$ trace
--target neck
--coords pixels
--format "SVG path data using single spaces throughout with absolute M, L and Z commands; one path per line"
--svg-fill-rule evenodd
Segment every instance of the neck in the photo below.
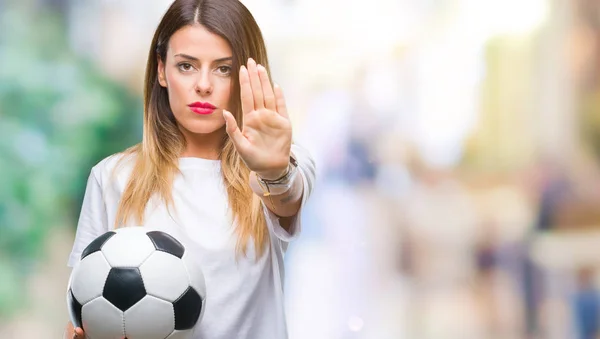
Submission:
M 223 128 L 211 133 L 205 134 L 200 134 L 192 133 L 183 129 L 182 132 L 186 140 L 186 147 L 184 151 L 181 155 L 181 157 L 193 157 L 214 160 L 218 159 L 223 145 L 223 141 L 226 133 L 224 128 Z

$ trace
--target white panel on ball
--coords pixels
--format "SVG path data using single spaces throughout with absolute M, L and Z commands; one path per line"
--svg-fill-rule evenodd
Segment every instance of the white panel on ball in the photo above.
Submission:
M 183 331 L 175 331 L 166 339 L 191 339 L 193 334 L 193 330 L 187 330 Z
M 206 288 L 204 276 L 203 272 L 196 260 L 191 257 L 191 251 L 186 251 L 182 259 L 188 271 L 190 282 L 190 284 L 203 299 L 205 298 L 207 293 Z
M 156 251 L 139 267 L 147 294 L 172 302 L 176 301 L 189 287 L 189 278 L 183 261 L 177 257 L 161 251 Z
M 82 309 L 82 319 L 84 330 L 89 338 L 96 339 L 111 339 L 122 338 L 125 334 L 123 324 L 123 312 L 122 312 L 102 297 L 100 297 L 84 305 Z
M 104 284 L 111 268 L 101 252 L 95 252 L 85 258 L 74 267 L 74 271 L 72 275 L 73 279 L 70 283 L 74 295 L 78 302 L 83 305 L 93 299 L 100 297 L 103 292 Z
M 146 233 L 146 229 L 142 227 L 125 227 L 117 230 L 115 235 L 108 240 L 103 246 L 101 250 L 111 267 L 138 267 L 156 250 L 151 240 L 146 236 L 139 236 Z
M 124 313 L 125 333 L 127 339 L 165 339 L 175 329 L 174 311 L 172 303 L 148 295 L 133 306 Z

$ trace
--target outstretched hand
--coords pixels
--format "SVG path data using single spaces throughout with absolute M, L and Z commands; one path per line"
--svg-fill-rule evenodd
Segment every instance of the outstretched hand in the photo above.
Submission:
M 257 65 L 253 59 L 249 59 L 247 66 L 241 66 L 239 74 L 240 89 L 243 117 L 243 123 L 240 130 L 232 113 L 227 111 L 223 112 L 226 123 L 226 130 L 239 154 L 250 170 L 255 172 L 264 179 L 275 179 L 284 174 L 288 167 L 292 138 L 292 126 L 288 115 L 284 96 L 280 87 L 271 85 L 266 69 L 261 65 Z

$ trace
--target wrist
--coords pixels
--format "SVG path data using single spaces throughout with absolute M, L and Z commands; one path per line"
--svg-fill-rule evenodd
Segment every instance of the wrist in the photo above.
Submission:
M 262 192 L 263 195 L 280 195 L 286 193 L 292 186 L 298 171 L 298 165 L 296 160 L 292 155 L 287 167 L 275 175 L 279 176 L 272 175 L 276 179 L 270 179 L 266 178 L 260 174 L 255 172 L 253 180 L 251 180 L 251 185 L 255 193 Z
M 284 166 L 286 167 L 259 172 L 255 172 L 259 180 L 260 179 L 261 179 L 269 181 L 274 181 L 280 179 L 286 175 L 288 173 L 289 169 L 289 165 Z
M 252 172 L 250 176 L 250 186 L 253 192 L 260 197 L 277 196 L 285 194 L 292 188 L 294 182 L 288 182 L 284 184 L 273 185 L 271 184 L 265 184 L 265 182 L 258 177 L 257 173 Z

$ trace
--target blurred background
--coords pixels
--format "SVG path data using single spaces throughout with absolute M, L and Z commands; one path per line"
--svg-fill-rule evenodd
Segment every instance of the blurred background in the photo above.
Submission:
M 266 38 L 274 80 L 283 87 L 292 116 L 296 141 L 310 150 L 318 163 L 318 185 L 304 212 L 303 235 L 288 249 L 286 287 L 289 327 L 291 339 L 467 339 L 600 338 L 600 1 L 594 0 L 334 0 L 243 0 L 254 15 Z M 61 338 L 67 319 L 65 292 L 70 271 L 66 265 L 90 168 L 104 157 L 141 141 L 143 71 L 152 34 L 171 0 L 0 0 L 0 338 Z

